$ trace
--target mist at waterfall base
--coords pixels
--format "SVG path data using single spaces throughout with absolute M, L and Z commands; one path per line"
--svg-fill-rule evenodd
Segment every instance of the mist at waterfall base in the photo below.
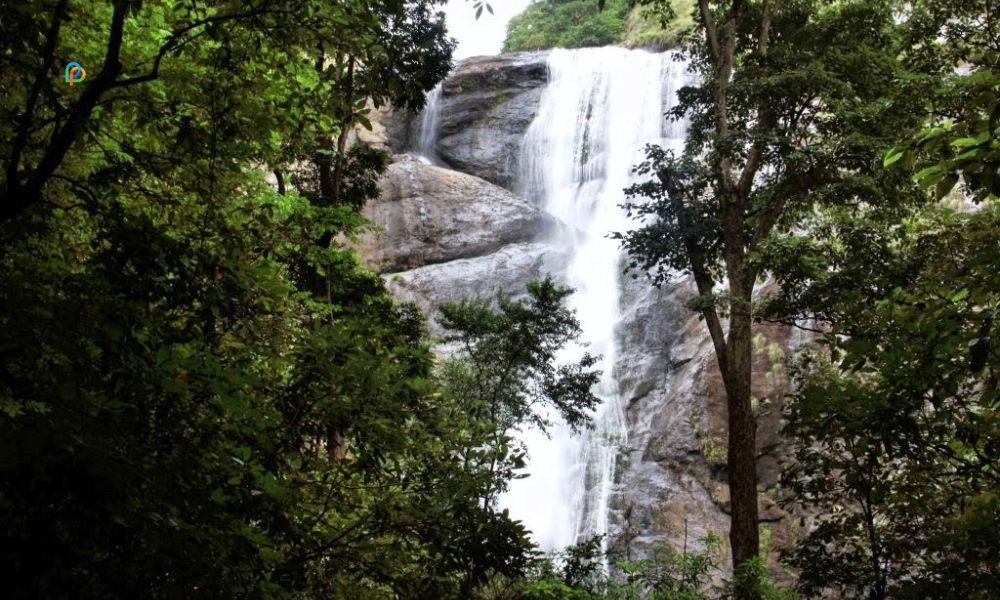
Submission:
M 574 433 L 554 415 L 548 434 L 529 429 L 518 433 L 529 454 L 524 478 L 513 481 L 499 504 L 525 525 L 540 548 L 551 552 L 593 536 L 611 533 L 616 458 L 628 440 L 625 412 L 615 376 L 616 329 L 620 316 L 621 279 L 624 265 L 618 244 L 608 234 L 634 227 L 619 206 L 625 201 L 624 189 L 635 181 L 631 168 L 644 159 L 643 149 L 649 142 L 679 151 L 683 143 L 683 124 L 667 120 L 663 115 L 675 101 L 677 89 L 683 85 L 687 67 L 672 54 L 608 47 L 573 50 L 554 49 L 548 56 L 549 79 L 536 116 L 522 140 L 518 191 L 566 224 L 553 243 L 567 249 L 572 257 L 565 272 L 553 274 L 560 282 L 577 290 L 569 300 L 581 324 L 583 345 L 567 348 L 559 358 L 562 362 L 579 358 L 585 351 L 600 357 L 601 380 L 594 392 L 603 400 L 590 430 Z M 434 161 L 441 86 L 429 93 L 416 150 L 424 160 Z

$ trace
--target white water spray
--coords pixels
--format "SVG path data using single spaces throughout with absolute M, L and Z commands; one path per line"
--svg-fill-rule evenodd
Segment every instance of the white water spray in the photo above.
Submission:
M 436 157 L 435 147 L 440 132 L 440 103 L 442 91 L 442 84 L 440 83 L 426 94 L 426 103 L 422 115 L 416 149 L 418 156 L 432 163 Z
M 530 454 L 525 478 L 513 481 L 500 503 L 529 529 L 542 550 L 558 550 L 596 534 L 608 534 L 617 455 L 627 441 L 628 431 L 614 370 L 623 263 L 618 246 L 607 234 L 633 227 L 619 206 L 625 201 L 623 189 L 633 182 L 632 167 L 642 161 L 645 143 L 656 143 L 679 152 L 687 124 L 665 120 L 664 113 L 674 103 L 677 90 L 686 83 L 686 65 L 677 61 L 672 53 L 654 53 L 610 47 L 578 50 L 553 50 L 548 57 L 549 81 L 540 102 L 539 110 L 522 143 L 520 191 L 569 226 L 559 239 L 552 241 L 569 249 L 572 258 L 563 279 L 577 291 L 569 300 L 580 322 L 586 347 L 569 348 L 559 359 L 576 361 L 585 351 L 602 357 L 597 366 L 603 374 L 595 392 L 602 400 L 592 431 L 575 434 L 562 424 L 554 425 L 549 436 L 530 430 L 519 434 Z M 414 150 L 422 160 L 433 163 L 440 129 L 441 85 L 428 94 Z
M 595 393 L 604 401 L 596 414 L 594 430 L 575 436 L 565 425 L 556 426 L 549 437 L 528 431 L 522 437 L 529 450 L 528 478 L 514 481 L 501 503 L 523 522 L 543 549 L 557 550 L 596 534 L 607 534 L 617 455 L 627 440 L 627 427 L 613 367 L 616 353 L 616 325 L 619 319 L 622 261 L 617 242 L 607 234 L 632 227 L 620 206 L 625 200 L 623 189 L 633 182 L 632 167 L 642 160 L 645 143 L 656 143 L 678 149 L 684 125 L 670 123 L 662 116 L 683 78 L 684 66 L 672 60 L 674 56 L 612 47 L 569 51 L 553 50 L 548 59 L 550 76 L 537 116 L 526 135 L 522 147 L 522 191 L 570 227 L 558 242 L 570 248 L 573 256 L 565 275 L 566 283 L 577 290 L 570 302 L 579 319 L 586 348 L 570 349 L 562 359 L 578 358 L 584 350 L 603 356 L 598 365 L 603 374 Z

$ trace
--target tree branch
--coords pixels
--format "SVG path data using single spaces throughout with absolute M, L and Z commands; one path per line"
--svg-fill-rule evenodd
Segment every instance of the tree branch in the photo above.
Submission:
M 699 0 L 699 6 L 706 34 L 706 38 L 712 57 L 717 64 L 720 60 L 721 53 L 719 45 L 717 29 L 711 11 L 708 0 Z
M 706 253 L 699 242 L 696 233 L 699 229 L 683 201 L 684 188 L 682 183 L 670 167 L 664 167 L 657 172 L 657 176 L 663 185 L 676 216 L 691 265 L 691 269 L 699 295 L 702 299 L 709 300 L 713 299 L 715 282 L 707 266 L 708 262 Z M 726 343 L 718 312 L 713 303 L 705 303 L 700 310 L 706 321 L 719 363 L 725 373 L 726 355 Z
M 758 105 L 757 114 L 757 123 L 754 142 L 738 182 L 738 190 L 745 203 L 749 195 L 755 178 L 763 161 L 763 154 L 766 146 L 765 139 L 766 135 L 774 126 L 776 121 L 773 110 L 769 102 L 762 98 Z M 779 0 L 763 0 L 763 12 L 757 48 L 758 57 L 762 64 L 766 61 L 769 48 L 769 38 L 773 17 L 773 12 Z M 763 65 L 760 77 L 766 76 L 766 65 Z
M 16 192 L 20 187 L 18 173 L 21 156 L 25 148 L 31 128 L 31 124 L 39 97 L 45 80 L 48 76 L 48 70 L 55 53 L 55 49 L 65 12 L 67 0 L 61 0 L 54 12 L 52 22 L 46 34 L 46 42 L 42 52 L 42 60 L 36 72 L 36 76 L 29 94 L 24 112 L 19 119 L 18 130 L 14 140 L 7 168 L 7 192 Z
M 837 176 L 827 172 L 815 170 L 808 170 L 779 184 L 771 195 L 773 200 L 764 208 L 752 234 L 750 245 L 750 251 L 755 250 L 768 237 L 787 206 L 790 199 L 824 185 L 836 182 Z
M 236 13 L 230 13 L 208 17 L 193 22 L 173 32 L 159 49 L 153 63 L 151 70 L 146 74 L 116 81 L 109 88 L 125 87 L 155 80 L 159 77 L 159 72 L 163 58 L 171 51 L 179 48 L 191 39 L 185 37 L 189 32 L 202 26 L 226 21 L 256 16 L 263 13 L 265 4 L 262 4 L 247 11 Z
M 0 218 L 6 220 L 11 218 L 39 200 L 42 189 L 51 177 L 82 130 L 100 97 L 108 88 L 122 70 L 120 56 L 125 18 L 128 11 L 128 2 L 124 0 L 116 0 L 103 65 L 95 80 L 86 86 L 79 100 L 71 105 L 69 115 L 64 124 L 58 129 L 49 142 L 41 159 L 22 189 L 17 193 L 9 194 L 0 214 Z
M 717 152 L 721 142 L 725 141 L 729 133 L 728 112 L 728 88 L 731 81 L 734 67 L 737 23 L 740 17 L 742 4 L 741 0 L 733 0 L 723 31 L 721 46 L 716 33 L 715 43 L 719 53 L 716 63 L 716 72 L 715 76 L 716 86 L 714 102 L 715 106 L 715 144 Z M 733 178 L 733 167 L 730 158 L 720 152 L 717 165 L 720 182 L 725 192 L 722 205 L 723 213 L 727 215 L 725 225 L 728 229 L 736 226 L 735 216 L 730 209 L 737 209 L 739 206 L 733 206 L 737 185 Z
M 354 119 L 354 78 L 356 59 L 352 53 L 348 58 L 348 63 L 346 79 L 346 95 L 351 107 L 342 120 L 341 130 L 337 142 L 337 152 L 334 163 L 333 172 L 333 201 L 337 204 L 343 204 L 342 192 L 344 175 L 345 157 L 347 141 Z
M 141 76 L 118 80 L 123 68 L 120 58 L 125 21 L 130 3 L 126 0 L 115 0 L 103 65 L 96 77 L 86 85 L 79 99 L 71 105 L 65 122 L 58 127 L 46 146 L 42 157 L 22 187 L 16 174 L 27 137 L 15 144 L 8 166 L 8 180 L 0 204 L 0 222 L 10 220 L 40 200 L 42 190 L 64 159 L 69 150 L 85 127 L 94 109 L 108 91 L 154 80 L 158 77 L 162 59 L 169 51 L 188 41 L 185 37 L 188 32 L 207 24 L 255 16 L 262 13 L 266 4 L 262 4 L 247 11 L 209 17 L 195 21 L 175 31 L 159 49 L 150 72 Z M 40 72 L 43 76 L 50 62 L 62 18 L 54 19 L 44 53 L 47 57 Z M 42 79 L 36 79 L 21 126 L 30 128 L 31 118 Z M 65 8 L 65 0 L 59 6 Z

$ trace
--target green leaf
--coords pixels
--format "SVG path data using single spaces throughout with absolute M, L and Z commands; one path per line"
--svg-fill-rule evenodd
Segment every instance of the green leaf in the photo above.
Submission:
M 924 184 L 932 182 L 934 178 L 940 176 L 946 169 L 940 165 L 932 165 L 921 170 L 914 175 L 913 179 L 919 183 Z
M 905 153 L 905 149 L 895 148 L 887 153 L 884 158 L 883 163 L 883 167 L 888 167 L 895 163 L 901 159 Z
M 938 182 L 935 190 L 936 198 L 939 200 L 943 198 L 949 194 L 957 183 L 959 178 L 957 174 L 949 173 Z
M 980 143 L 977 139 L 968 137 L 962 137 L 951 141 L 950 144 L 952 147 L 959 148 L 979 145 Z

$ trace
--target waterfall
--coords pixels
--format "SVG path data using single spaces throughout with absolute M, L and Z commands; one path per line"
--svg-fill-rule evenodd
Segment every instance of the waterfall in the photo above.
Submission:
M 608 534 L 616 463 L 620 448 L 627 443 L 628 429 L 614 371 L 623 261 L 618 245 L 607 234 L 632 227 L 619 206 L 624 200 L 623 190 L 634 180 L 630 169 L 642 160 L 646 142 L 680 149 L 684 125 L 666 121 L 663 114 L 681 83 L 686 69 L 669 54 L 610 47 L 578 50 L 553 50 L 548 58 L 549 78 L 538 112 L 522 143 L 521 190 L 569 227 L 556 242 L 570 248 L 573 256 L 563 279 L 576 290 L 570 301 L 581 324 L 584 347 L 569 349 L 561 359 L 578 358 L 584 351 L 603 356 L 598 366 L 603 374 L 595 393 L 602 399 L 593 430 L 574 435 L 565 425 L 555 425 L 549 436 L 525 431 L 521 437 L 530 452 L 526 478 L 514 481 L 501 503 L 530 530 L 536 542 L 545 550 L 557 550 L 596 534 Z
M 421 116 L 419 133 L 417 141 L 416 154 L 427 162 L 434 162 L 436 156 L 435 147 L 440 129 L 440 102 L 442 90 L 442 83 L 440 83 L 426 94 L 426 103 Z

